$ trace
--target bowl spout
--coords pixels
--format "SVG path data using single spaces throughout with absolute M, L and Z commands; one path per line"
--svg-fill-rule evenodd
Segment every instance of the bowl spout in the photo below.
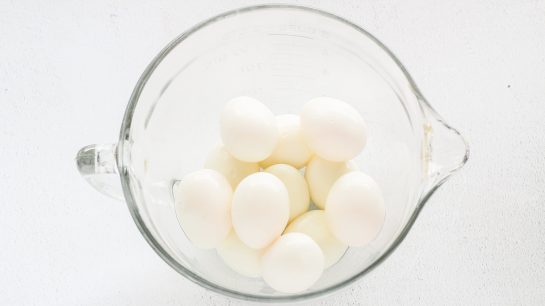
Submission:
M 444 119 L 427 103 L 423 103 L 423 109 L 425 113 L 425 119 L 423 123 L 423 139 L 422 146 L 423 172 L 427 180 L 424 185 L 423 196 L 429 195 L 451 175 L 464 166 L 468 159 L 469 155 L 469 147 L 467 142 L 463 136 L 455 129 L 446 123 Z
M 124 199 L 119 179 L 116 161 L 116 144 L 108 144 L 106 145 L 89 145 L 83 148 L 77 153 L 76 160 L 77 167 L 81 175 L 89 184 L 102 193 L 116 199 L 120 200 Z

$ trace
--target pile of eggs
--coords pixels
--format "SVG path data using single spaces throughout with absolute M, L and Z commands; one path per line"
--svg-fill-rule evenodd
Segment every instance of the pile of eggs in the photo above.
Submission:
M 384 202 L 380 188 L 372 178 L 360 171 L 351 160 L 361 153 L 367 141 L 366 125 L 359 112 L 345 102 L 326 97 L 314 98 L 305 104 L 299 116 L 291 114 L 276 116 L 262 103 L 250 97 L 238 97 L 228 102 L 221 115 L 221 137 L 223 145 L 209 153 L 204 169 L 188 174 L 175 187 L 174 192 L 177 216 L 184 233 L 195 246 L 204 249 L 215 249 L 227 266 L 242 275 L 249 277 L 261 277 L 271 288 L 284 293 L 296 293 L 306 290 L 318 280 L 324 270 L 339 261 L 349 247 L 362 247 L 371 242 L 381 230 L 385 215 Z

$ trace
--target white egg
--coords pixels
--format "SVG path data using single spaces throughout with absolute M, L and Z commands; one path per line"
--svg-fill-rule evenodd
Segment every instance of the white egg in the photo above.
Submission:
M 290 208 L 289 221 L 290 221 L 307 211 L 310 205 L 310 198 L 307 184 L 301 172 L 292 166 L 284 164 L 277 164 L 267 168 L 265 171 L 274 175 L 282 181 L 287 189 L 290 202 Z
M 173 191 L 175 200 L 175 206 L 178 219 L 183 230 L 190 241 L 199 248 L 206 249 L 214 248 L 222 242 L 229 233 L 232 227 L 230 212 L 231 212 L 232 188 L 228 182 L 221 174 L 216 171 L 208 169 L 204 169 L 186 175 L 175 187 Z
M 264 250 L 253 249 L 248 247 L 239 239 L 233 230 L 229 235 L 217 248 L 218 255 L 222 258 L 226 265 L 239 274 L 249 277 L 257 277 L 261 276 L 261 262 L 260 260 Z
M 330 230 L 326 221 L 326 217 L 323 210 L 312 210 L 298 217 L 289 224 L 284 233 L 299 232 L 307 235 L 313 239 L 320 247 L 324 255 L 324 267 L 327 268 L 338 262 L 347 250 L 348 246 L 337 239 L 335 237 Z
M 282 181 L 272 174 L 264 172 L 261 172 L 252 174 L 241 181 L 234 193 L 232 205 L 232 224 L 237 235 L 243 243 L 252 248 L 259 249 L 263 248 L 267 246 L 280 236 L 288 222 L 290 205 L 288 192 Z
M 385 216 L 385 208 L 381 190 L 377 183 L 369 176 L 359 171 L 355 171 L 346 174 L 340 177 L 335 183 L 330 190 L 325 209 L 326 219 L 332 232 L 336 238 L 350 246 L 364 246 L 376 238 L 383 225 Z
M 265 282 L 274 289 L 280 292 L 287 293 L 296 293 L 301 292 L 311 287 L 320 277 L 323 271 L 324 263 L 324 257 L 320 248 L 316 242 L 307 235 L 300 233 L 290 233 L 281 236 L 276 242 L 267 249 L 262 258 L 262 275 Z
M 215 170 L 224 175 L 231 185 L 234 190 L 242 179 L 251 174 L 259 171 L 259 165 L 256 163 L 250 163 L 241 161 L 236 159 L 228 152 L 227 152 L 223 146 L 218 146 L 209 154 L 205 163 L 205 168 Z
M 333 162 L 325 160 L 315 155 L 308 164 L 305 171 L 305 175 L 309 188 L 311 198 L 315 205 L 322 209 L 325 207 L 327 196 L 331 187 L 339 177 L 348 172 L 357 170 L 357 165 L 353 162 Z
M 221 137 L 227 151 L 237 159 L 247 162 L 258 162 L 263 160 L 271 155 L 276 145 L 278 138 L 278 131 L 275 118 L 272 112 L 263 104 L 257 100 L 252 98 L 243 96 L 232 99 L 226 105 L 221 115 Z
M 299 169 L 300 168 L 304 167 L 311 157 L 312 153 L 305 141 L 301 132 L 300 123 L 300 119 L 298 115 L 288 114 L 276 116 L 276 119 L 279 135 L 277 144 L 272 154 L 265 160 L 259 164 L 264 168 L 265 168 L 275 164 L 287 164 Z
M 327 97 L 321 97 L 310 100 L 303 108 L 301 114 L 301 127 L 305 140 L 312 151 L 317 155 L 327 160 L 340 162 L 349 160 L 357 156 L 363 149 L 366 143 L 367 139 L 366 125 L 363 119 L 356 109 L 344 102 L 339 100 Z

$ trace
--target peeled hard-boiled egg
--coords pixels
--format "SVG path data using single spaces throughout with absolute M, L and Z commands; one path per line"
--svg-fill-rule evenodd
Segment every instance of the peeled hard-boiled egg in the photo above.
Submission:
M 320 247 L 324 255 L 324 268 L 327 268 L 338 262 L 347 250 L 348 246 L 337 239 L 330 230 L 326 221 L 326 217 L 323 210 L 312 210 L 298 217 L 290 223 L 284 232 L 285 233 L 297 232 L 305 234 L 312 238 Z
M 243 243 L 252 248 L 259 249 L 266 247 L 277 238 L 279 237 L 287 224 L 289 218 L 290 206 L 289 194 L 283 182 L 278 178 L 272 174 L 264 172 L 258 172 L 250 175 L 241 181 L 233 194 L 232 211 L 232 224 L 237 235 Z
M 272 154 L 265 160 L 260 163 L 261 166 L 265 168 L 275 164 L 288 164 L 298 169 L 304 167 L 311 157 L 312 153 L 305 141 L 301 132 L 300 123 L 300 119 L 298 115 L 288 114 L 276 116 L 276 120 L 279 134 L 278 142 Z
M 301 114 L 301 128 L 307 144 L 314 153 L 324 159 L 338 162 L 343 161 L 347 161 L 357 156 L 363 149 L 366 143 L 367 139 L 366 125 L 363 119 L 356 109 L 344 102 L 333 98 L 325 97 L 311 99 L 303 108 Z
M 231 211 L 232 189 L 229 183 L 221 174 L 216 171 L 208 169 L 203 169 L 186 175 L 175 187 L 173 191 L 175 199 L 175 203 L 176 213 L 180 224 L 184 232 L 190 241 L 196 246 L 200 248 L 207 249 L 214 248 L 220 244 L 229 233 L 232 227 L 231 218 Z
M 247 246 L 239 239 L 234 231 L 232 231 L 223 242 L 218 246 L 217 250 L 218 254 L 222 259 L 231 269 L 240 274 L 249 277 L 257 277 L 261 276 L 261 262 L 260 260 L 263 250 L 253 249 Z
M 230 100 L 226 105 L 221 115 L 221 137 L 227 151 L 237 159 L 246 162 L 258 162 L 263 160 L 271 155 L 277 143 L 278 137 L 278 131 L 275 118 L 273 114 L 264 104 L 253 98 L 242 96 Z
M 331 188 L 327 200 L 325 209 L 326 219 L 332 232 L 336 238 L 350 246 L 364 246 L 373 240 L 378 234 L 383 226 L 385 215 L 385 208 L 381 190 L 377 183 L 369 176 L 359 171 L 355 171 L 346 174 L 340 177 Z
M 315 205 L 322 209 L 325 207 L 327 196 L 331 187 L 339 177 L 348 172 L 357 170 L 357 166 L 352 162 L 333 162 L 325 160 L 315 155 L 308 164 L 305 171 L 305 175 L 309 188 L 311 198 Z
M 205 163 L 205 168 L 212 169 L 217 171 L 224 175 L 231 185 L 234 190 L 242 179 L 251 174 L 259 171 L 259 165 L 255 163 L 244 162 L 236 159 L 222 146 L 218 146 L 209 154 Z
M 324 262 L 324 257 L 320 248 L 316 242 L 306 234 L 298 233 L 289 233 L 283 235 L 267 249 L 262 258 L 262 275 L 265 282 L 275 290 L 285 293 L 295 293 L 303 291 L 312 286 L 319 278 L 323 272 Z
M 282 181 L 287 189 L 290 202 L 290 210 L 289 219 L 290 221 L 307 211 L 310 205 L 310 198 L 307 184 L 302 174 L 295 168 L 289 165 L 283 164 L 277 164 L 267 168 L 265 171 L 274 175 Z

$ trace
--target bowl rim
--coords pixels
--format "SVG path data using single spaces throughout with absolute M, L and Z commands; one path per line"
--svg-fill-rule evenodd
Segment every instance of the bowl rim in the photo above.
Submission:
M 366 36 L 379 46 L 396 64 L 400 69 L 418 100 L 431 108 L 424 98 L 407 70 L 393 53 L 381 42 L 371 34 L 356 24 L 332 13 L 305 6 L 282 4 L 266 4 L 245 7 L 224 12 L 195 25 L 175 38 L 160 51 L 145 69 L 138 81 L 132 93 L 122 122 L 117 149 L 117 163 L 124 195 L 130 213 L 139 231 L 155 252 L 170 266 L 180 274 L 194 283 L 204 288 L 223 295 L 247 301 L 264 302 L 289 302 L 300 301 L 319 297 L 330 294 L 353 283 L 374 269 L 390 256 L 404 239 L 417 218 L 423 206 L 433 193 L 444 181 L 439 182 L 421 197 L 407 222 L 398 235 L 385 251 L 366 268 L 353 276 L 327 288 L 313 292 L 304 292 L 297 294 L 274 297 L 249 294 L 226 288 L 209 281 L 186 268 L 168 254 L 147 227 L 138 209 L 131 191 L 130 178 L 127 166 L 124 162 L 124 157 L 129 155 L 126 151 L 125 142 L 129 140 L 133 114 L 143 89 L 152 74 L 165 57 L 178 45 L 191 35 L 202 28 L 217 21 L 243 13 L 271 9 L 290 9 L 299 10 L 334 19 L 352 28 Z

